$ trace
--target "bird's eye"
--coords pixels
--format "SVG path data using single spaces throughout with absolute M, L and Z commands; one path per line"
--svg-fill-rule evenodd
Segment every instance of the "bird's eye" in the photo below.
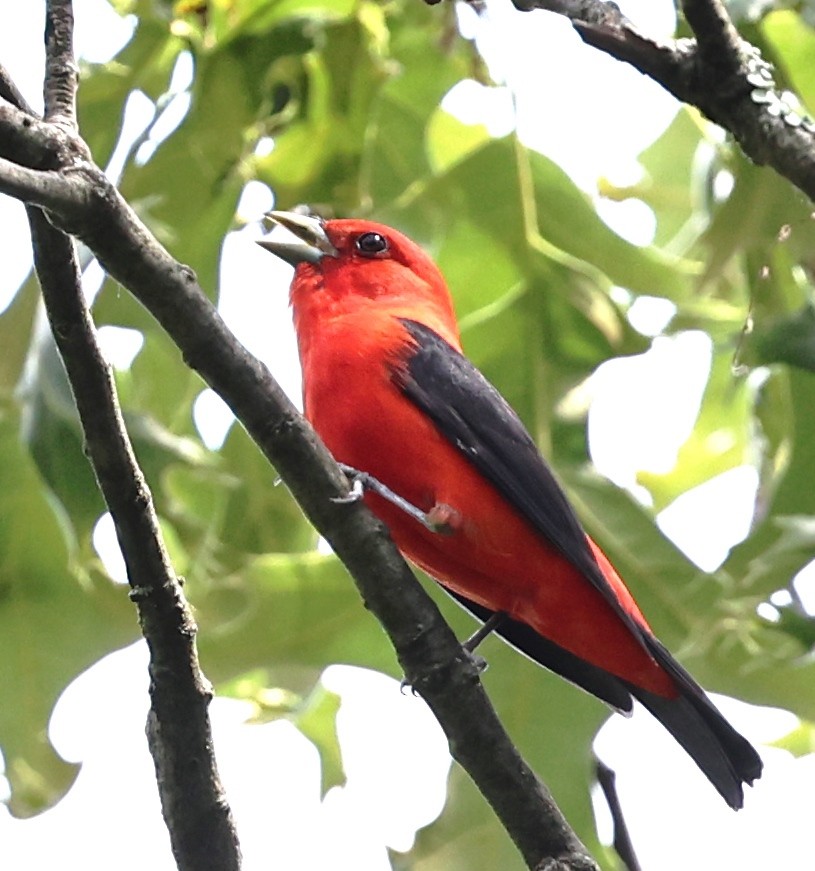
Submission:
M 356 240 L 356 249 L 363 255 L 369 257 L 374 257 L 381 256 L 387 253 L 388 249 L 388 241 L 382 234 L 375 232 L 367 232 L 360 235 Z

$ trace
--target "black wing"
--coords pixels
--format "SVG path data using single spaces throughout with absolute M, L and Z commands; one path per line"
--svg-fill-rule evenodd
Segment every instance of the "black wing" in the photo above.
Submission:
M 672 676 L 680 692 L 679 698 L 667 699 L 642 689 L 588 663 L 541 636 L 524 623 L 507 618 L 495 631 L 524 654 L 624 712 L 632 709 L 632 694 L 666 727 L 691 756 L 732 808 L 742 807 L 743 798 L 742 782 L 752 783 L 761 773 L 762 763 L 753 747 L 724 719 L 699 686 L 654 636 L 642 629 L 622 608 L 596 561 L 572 507 L 517 414 L 481 373 L 462 355 L 431 329 L 408 318 L 401 321 L 415 342 L 407 357 L 393 371 L 394 381 L 406 397 L 431 418 L 439 430 L 520 513 L 582 573 L 603 596 L 651 656 Z M 458 594 L 453 597 L 480 619 L 487 620 L 494 613 Z
M 395 381 L 407 397 L 433 419 L 439 429 L 525 518 L 575 566 L 602 594 L 638 638 L 643 633 L 620 605 L 589 548 L 584 531 L 564 493 L 517 414 L 474 365 L 431 329 L 412 320 L 402 320 L 417 344 L 405 362 L 407 369 L 394 369 Z

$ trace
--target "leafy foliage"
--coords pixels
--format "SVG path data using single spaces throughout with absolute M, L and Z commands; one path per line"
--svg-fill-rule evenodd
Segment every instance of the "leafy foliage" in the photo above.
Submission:
M 395 224 L 432 250 L 454 289 L 468 352 L 517 408 L 569 486 L 589 530 L 616 563 L 657 631 L 708 687 L 815 718 L 813 664 L 799 660 L 814 638 L 811 618 L 789 605 L 774 625 L 758 617 L 755 608 L 790 583 L 815 552 L 813 521 L 815 318 L 809 286 L 815 229 L 808 202 L 769 172 L 750 165 L 727 143 L 716 144 L 704 122 L 686 109 L 642 157 L 643 179 L 629 188 L 601 187 L 609 199 L 640 199 L 655 211 L 655 244 L 637 248 L 602 222 L 593 203 L 554 162 L 526 148 L 514 133 L 498 140 L 444 112 L 439 103 L 452 86 L 468 76 L 486 82 L 476 47 L 458 36 L 452 8 L 428 7 L 414 0 L 244 0 L 206 5 L 135 1 L 124 5 L 139 16 L 134 36 L 115 60 L 83 71 L 80 111 L 82 132 L 101 164 L 110 159 L 128 96 L 137 88 L 154 103 L 155 116 L 126 161 L 120 187 L 148 224 L 216 297 L 221 241 L 235 227 L 236 203 L 247 180 L 267 182 L 282 209 L 300 202 L 328 205 L 336 214 L 365 214 Z M 318 684 L 324 666 L 340 660 L 398 674 L 396 660 L 335 559 L 315 554 L 315 535 L 242 430 L 234 426 L 219 452 L 203 447 L 191 411 L 202 386 L 152 319 L 110 280 L 94 303 L 97 322 L 138 329 L 145 340 L 130 369 L 117 373 L 126 413 L 168 537 L 200 620 L 202 661 L 220 691 L 261 698 L 272 687 L 297 696 L 290 705 L 260 705 L 266 715 L 289 714 L 322 749 L 327 785 L 343 779 L 333 723 L 337 704 Z M 0 554 L 0 736 L 16 814 L 33 813 L 57 799 L 73 777 L 44 738 L 47 716 L 59 692 L 80 670 L 135 636 L 135 622 L 125 590 L 106 578 L 90 541 L 102 507 L 88 467 L 65 378 L 50 339 L 39 329 L 34 284 L 29 280 L 0 319 Z M 563 400 L 606 360 L 647 351 L 650 340 L 631 327 L 628 306 L 640 296 L 664 297 L 676 308 L 665 334 L 702 329 L 713 341 L 713 365 L 697 423 L 670 472 L 639 477 L 658 510 L 692 487 L 744 463 L 757 467 L 760 485 L 753 530 L 713 576 L 705 576 L 655 527 L 654 512 L 589 471 L 584 414 L 566 413 Z M 599 704 L 490 641 L 487 687 L 513 738 L 548 783 L 580 834 L 598 852 L 588 797 L 592 738 L 606 713 Z M 447 810 L 420 838 L 411 857 L 417 869 L 520 868 L 516 852 L 466 778 L 454 769 Z M 811 4 L 763 15 L 767 4 L 740 4 L 759 41 L 813 108 Z M 178 63 L 194 66 L 187 110 L 174 132 L 143 151 L 177 95 L 168 90 Z M 467 620 L 448 603 L 443 605 L 459 632 L 468 632 Z

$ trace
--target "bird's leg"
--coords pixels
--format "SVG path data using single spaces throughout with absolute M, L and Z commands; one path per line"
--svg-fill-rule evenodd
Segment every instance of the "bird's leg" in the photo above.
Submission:
M 479 674 L 485 671 L 488 666 L 487 660 L 474 652 L 479 644 L 490 634 L 501 625 L 508 616 L 506 612 L 499 611 L 492 614 L 475 633 L 462 643 L 461 647 L 465 654 L 473 663 Z M 403 692 L 408 689 L 416 693 L 405 678 L 400 682 L 400 688 Z
M 400 496 L 372 475 L 343 463 L 338 463 L 341 469 L 351 481 L 351 489 L 347 496 L 335 497 L 331 500 L 340 503 L 347 503 L 357 501 L 363 497 L 365 490 L 373 492 L 391 503 L 416 520 L 432 532 L 440 534 L 450 534 L 454 529 L 458 513 L 448 505 L 436 505 L 428 512 L 423 511 Z
M 502 611 L 497 611 L 492 614 L 467 640 L 462 643 L 462 647 L 469 653 L 473 653 L 483 640 L 501 625 L 508 617 L 507 613 Z
M 493 613 L 470 637 L 461 644 L 463 650 L 471 659 L 479 673 L 485 671 L 488 665 L 486 660 L 482 657 L 474 652 L 481 642 L 504 622 L 508 618 L 506 612 L 499 611 Z

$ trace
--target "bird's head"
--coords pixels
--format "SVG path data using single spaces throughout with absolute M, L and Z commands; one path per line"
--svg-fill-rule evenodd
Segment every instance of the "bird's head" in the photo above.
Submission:
M 273 223 L 283 227 L 297 238 L 283 238 L 274 231 L 257 243 L 296 268 L 291 287 L 291 301 L 299 333 L 301 324 L 313 325 L 313 317 L 321 322 L 366 310 L 416 319 L 441 332 L 448 340 L 457 344 L 458 334 L 451 298 L 442 274 L 429 256 L 417 245 L 400 232 L 385 225 L 363 220 L 347 219 L 326 221 L 310 215 L 276 211 L 267 216 Z

